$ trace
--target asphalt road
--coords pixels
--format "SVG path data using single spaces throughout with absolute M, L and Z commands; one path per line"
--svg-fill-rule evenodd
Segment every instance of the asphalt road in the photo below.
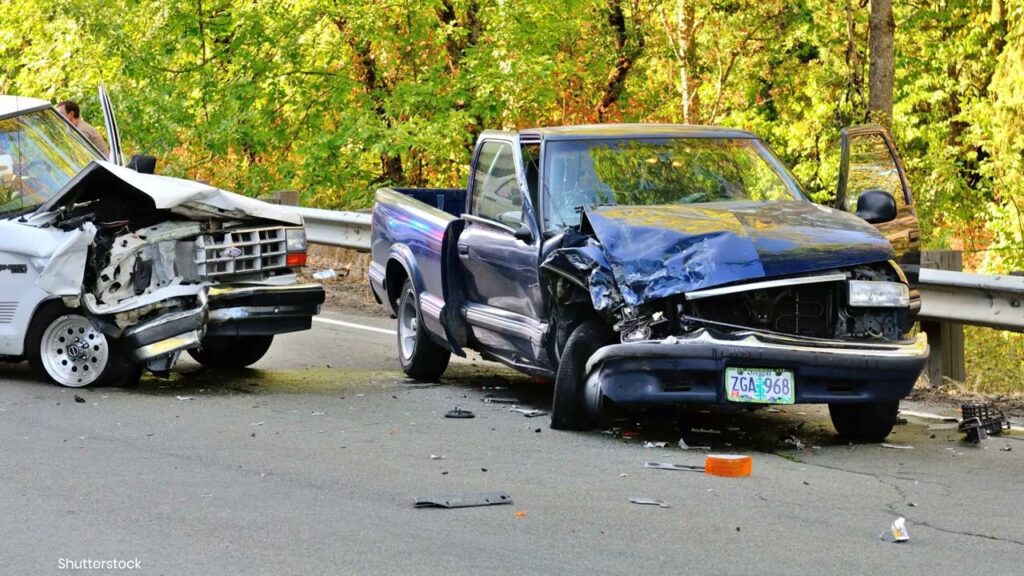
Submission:
M 390 321 L 325 313 L 340 324 L 317 322 L 312 332 L 281 337 L 255 370 L 218 375 L 185 361 L 171 380 L 147 378 L 138 389 L 99 388 L 74 391 L 33 381 L 24 365 L 0 365 L 0 575 L 119 573 L 106 570 L 62 571 L 61 560 L 139 559 L 139 574 L 187 575 L 452 574 L 1020 574 L 1024 557 L 1024 436 L 990 440 L 979 447 L 964 446 L 954 430 L 929 429 L 939 422 L 911 416 L 888 440 L 914 449 L 842 444 L 832 434 L 825 410 L 795 406 L 783 412 L 685 414 L 641 423 L 640 431 L 570 433 L 550 431 L 545 418 L 527 418 L 485 397 L 516 397 L 527 406 L 546 409 L 550 388 L 483 361 L 455 362 L 440 386 L 414 385 L 399 374 Z M 700 465 L 703 455 L 674 446 L 681 434 L 690 445 L 712 444 L 715 450 L 753 455 L 754 475 L 741 479 L 710 477 L 699 473 L 642 469 L 645 460 Z M 415 497 L 504 490 L 515 500 L 511 505 L 446 510 L 413 508 Z M 898 515 L 906 517 L 910 541 L 899 545 L 878 538 Z M 457 406 L 476 412 L 476 419 L 445 419 L 444 413 Z M 672 505 L 669 509 L 630 503 L 629 497 L 658 498 Z M 807 446 L 801 449 L 778 443 L 792 434 Z M 643 448 L 644 441 L 667 441 L 667 448 Z M 913 409 L 951 412 L 943 406 L 906 406 Z M 719 434 L 692 432 L 692 428 L 718 430 Z

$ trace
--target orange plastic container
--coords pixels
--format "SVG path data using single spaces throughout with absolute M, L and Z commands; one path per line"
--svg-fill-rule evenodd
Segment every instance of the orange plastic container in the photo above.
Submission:
M 751 475 L 752 471 L 752 460 L 751 456 L 726 454 L 709 454 L 705 460 L 705 473 L 710 475 L 726 477 L 742 477 Z

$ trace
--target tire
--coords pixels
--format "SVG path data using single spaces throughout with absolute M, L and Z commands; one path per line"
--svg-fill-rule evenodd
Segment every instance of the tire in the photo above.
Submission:
M 558 430 L 586 430 L 592 427 L 596 414 L 591 414 L 584 404 L 584 392 L 586 363 L 595 352 L 614 342 L 613 334 L 607 327 L 598 321 L 590 320 L 580 324 L 571 332 L 560 357 L 555 383 L 551 415 L 551 428 Z
M 898 401 L 855 404 L 829 404 L 830 417 L 836 430 L 840 436 L 853 441 L 868 442 L 879 442 L 885 439 L 891 432 L 896 422 L 899 405 Z
M 62 386 L 76 388 L 94 385 L 106 385 L 129 386 L 138 382 L 141 370 L 119 343 L 108 338 L 85 316 L 78 311 L 66 308 L 61 302 L 53 301 L 43 305 L 36 314 L 26 336 L 26 355 L 32 369 L 39 378 Z
M 204 337 L 199 348 L 188 349 L 188 354 L 197 362 L 206 368 L 215 369 L 239 369 L 248 367 L 260 360 L 268 351 L 273 341 L 273 335 L 261 335 L 259 336 L 210 336 Z
M 399 359 L 404 373 L 411 378 L 423 381 L 435 381 L 445 372 L 450 360 L 451 352 L 434 342 L 422 326 L 422 317 L 418 300 L 411 281 L 407 279 L 402 288 L 397 315 L 397 342 Z

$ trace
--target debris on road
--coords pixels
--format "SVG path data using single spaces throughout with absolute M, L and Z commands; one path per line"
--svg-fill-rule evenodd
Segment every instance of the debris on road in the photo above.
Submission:
M 689 451 L 690 450 L 699 450 L 706 451 L 712 448 L 709 446 L 691 446 L 686 444 L 683 438 L 679 438 L 678 445 L 680 449 Z
M 914 447 L 910 445 L 902 445 L 886 443 L 880 443 L 880 447 L 889 449 L 908 450 L 912 450 Z
M 546 415 L 547 413 L 546 411 L 537 409 L 513 408 L 509 408 L 509 411 L 519 413 L 524 415 L 525 417 L 530 418 Z
M 449 411 L 445 414 L 445 418 L 462 419 L 468 419 L 475 418 L 475 414 L 470 411 L 461 409 L 459 406 L 454 409 Z
M 317 271 L 311 275 L 314 279 L 323 281 L 337 277 L 337 274 L 333 268 Z
M 260 421 L 258 422 L 254 422 L 250 425 L 255 426 L 261 426 L 265 424 L 265 421 Z
M 667 442 L 655 442 L 645 441 L 642 447 L 645 448 L 663 448 L 667 446 Z
M 518 404 L 519 402 L 518 398 L 496 397 L 487 397 L 483 399 L 483 403 L 494 404 Z
M 517 518 L 522 518 L 527 516 L 527 513 L 524 511 L 518 511 L 514 513 Z
M 657 506 L 661 508 L 671 508 L 671 505 L 664 501 L 659 499 L 650 498 L 642 497 L 630 497 L 628 501 L 635 504 L 644 505 L 652 505 Z
M 1005 447 L 1000 448 L 1000 451 L 1008 452 L 1012 451 L 1012 446 L 1008 445 L 1004 446 Z
M 678 464 L 672 463 L 645 462 L 643 467 L 651 469 L 670 470 L 678 471 L 705 472 L 705 467 L 697 465 Z
M 326 415 L 326 412 L 318 411 L 315 411 L 310 413 L 314 416 L 319 416 Z
M 783 447 L 788 448 L 792 448 L 798 450 L 804 450 L 806 446 L 805 446 L 804 442 L 795 436 L 791 435 L 787 435 L 787 436 L 778 440 L 779 444 Z
M 84 398 L 76 394 L 75 396 L 74 394 L 74 399 L 76 403 L 85 403 L 86 401 Z
M 709 434 L 720 435 L 722 431 L 714 429 L 695 428 L 691 428 L 691 433 L 702 434 Z
M 752 471 L 752 459 L 750 456 L 730 454 L 709 454 L 705 459 L 705 472 L 710 475 L 726 477 L 743 477 L 751 475 Z
M 414 499 L 414 507 L 419 508 L 436 507 L 449 509 L 456 508 L 486 506 L 509 504 L 513 503 L 511 496 L 506 493 L 500 492 L 488 492 L 486 493 L 459 495 L 452 495 L 432 497 L 422 497 Z
M 447 458 L 443 455 L 439 455 L 431 454 L 429 458 L 431 460 L 442 460 Z
M 181 395 L 175 397 L 180 401 L 183 401 L 192 400 L 195 398 L 191 396 L 179 396 Z
M 909 535 L 906 528 L 906 522 L 904 517 L 900 517 L 893 521 L 888 531 L 884 532 L 881 536 L 881 539 L 885 541 L 894 543 L 905 542 L 909 540 Z
M 958 430 L 966 435 L 965 440 L 971 443 L 977 443 L 991 435 L 1000 435 L 1004 431 L 1010 429 L 1010 425 L 1003 412 L 997 409 L 991 404 L 963 404 L 961 408 L 963 418 L 958 426 Z

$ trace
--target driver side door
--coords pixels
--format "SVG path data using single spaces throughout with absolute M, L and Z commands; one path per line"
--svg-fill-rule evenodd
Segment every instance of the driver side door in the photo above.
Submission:
M 867 190 L 882 190 L 891 194 L 896 201 L 897 215 L 893 220 L 875 225 L 892 245 L 900 264 L 918 264 L 920 259 L 920 227 L 905 169 L 890 135 L 886 129 L 877 125 L 859 125 L 841 130 L 839 182 L 836 199 L 838 209 L 855 213 L 859 196 Z

